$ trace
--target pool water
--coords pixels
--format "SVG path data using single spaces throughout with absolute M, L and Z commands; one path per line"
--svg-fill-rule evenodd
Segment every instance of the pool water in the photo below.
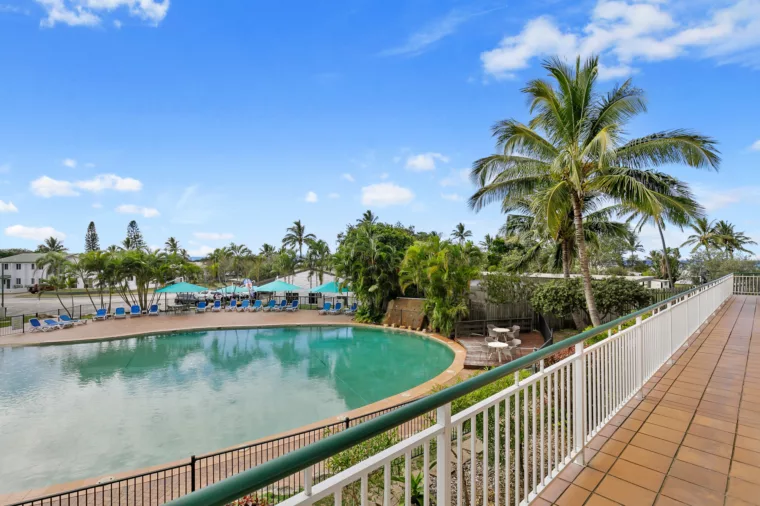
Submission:
M 201 331 L 67 345 L 14 348 L 0 348 L 0 492 L 17 491 L 161 464 L 238 444 L 325 419 L 408 390 L 440 374 L 451 364 L 454 354 L 446 345 L 416 335 L 379 329 L 350 327 L 292 327 L 284 328 Z

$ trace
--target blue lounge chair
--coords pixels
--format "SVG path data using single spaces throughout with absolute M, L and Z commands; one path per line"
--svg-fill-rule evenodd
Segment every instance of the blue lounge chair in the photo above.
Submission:
M 262 307 L 261 300 L 256 300 L 250 310 L 250 311 L 255 312 L 261 311 L 262 309 Z
M 104 321 L 106 320 L 108 316 L 106 308 L 101 308 L 96 310 L 96 314 L 93 316 L 93 320 L 97 321 L 99 320 Z
M 263 311 L 268 312 L 275 310 L 275 302 L 274 300 L 270 300 L 266 306 L 266 307 L 263 308 Z
M 331 303 L 327 302 L 325 302 L 322 309 L 320 310 L 319 310 L 318 314 L 323 315 L 324 315 L 328 314 L 331 310 Z
M 235 310 L 237 306 L 237 301 L 236 299 L 232 299 L 227 307 L 225 307 L 225 311 L 235 311 Z
M 206 312 L 207 306 L 207 305 L 205 301 L 200 301 L 196 307 L 196 313 L 199 313 Z
M 276 305 L 272 308 L 276 311 L 284 311 L 287 305 L 287 300 L 285 299 L 283 299 L 279 305 Z
M 342 308 L 342 304 L 341 302 L 337 302 L 335 306 L 332 310 L 328 311 L 329 314 L 334 315 L 340 314 Z
M 64 314 L 59 316 L 59 321 L 66 323 L 70 323 L 73 325 L 79 325 L 86 324 L 88 320 L 82 319 L 75 319 L 71 318 L 67 315 Z
M 119 308 L 116 308 L 113 316 L 114 319 L 125 319 L 126 315 L 125 308 L 121 307 L 117 307 Z
M 241 305 L 237 306 L 236 310 L 239 312 L 244 312 L 248 311 L 250 307 L 250 303 L 248 299 L 246 299 L 242 301 Z
M 150 306 L 148 313 L 149 316 L 158 316 L 159 314 L 159 309 L 157 304 L 154 304 Z
M 71 321 L 65 321 L 61 319 L 59 314 L 59 316 L 57 320 L 45 320 L 45 322 L 53 321 L 54 322 L 61 328 L 69 328 L 74 326 L 74 323 Z
M 63 324 L 62 326 L 58 321 L 51 319 L 46 319 L 42 322 L 49 328 L 54 329 L 58 329 L 63 328 Z
M 30 329 L 31 332 L 45 332 L 58 329 L 60 327 L 51 327 L 47 325 L 43 325 L 37 318 L 30 318 L 29 322 L 31 326 Z
M 350 308 L 345 309 L 344 314 L 348 315 L 350 316 L 355 314 L 358 306 L 357 302 L 354 302 L 351 306 Z
M 217 299 L 217 300 L 214 301 L 214 304 L 212 308 L 212 312 L 217 312 L 221 311 L 222 307 L 221 306 L 221 301 Z
M 290 306 L 288 306 L 284 309 L 288 312 L 294 312 L 298 311 L 299 300 L 293 300 Z
M 137 317 L 142 316 L 141 309 L 139 305 L 136 304 L 131 306 L 130 313 L 130 317 Z

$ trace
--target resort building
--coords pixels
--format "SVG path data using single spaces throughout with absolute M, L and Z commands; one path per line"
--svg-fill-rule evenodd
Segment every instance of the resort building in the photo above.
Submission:
M 2 271 L 2 281 L 4 285 L 4 289 L 12 292 L 17 291 L 24 291 L 38 282 L 48 274 L 45 269 L 40 270 L 38 267 L 38 261 L 44 255 L 41 253 L 22 253 L 20 254 L 11 256 L 0 259 Z

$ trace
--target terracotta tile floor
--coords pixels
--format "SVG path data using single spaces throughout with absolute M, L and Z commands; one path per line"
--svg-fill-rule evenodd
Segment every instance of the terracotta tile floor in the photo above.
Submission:
M 663 366 L 643 389 L 644 400 L 631 400 L 588 446 L 586 468 L 571 463 L 533 504 L 582 505 L 678 506 L 725 505 L 760 505 L 760 310 L 760 297 L 735 296 L 674 356 L 675 364 Z

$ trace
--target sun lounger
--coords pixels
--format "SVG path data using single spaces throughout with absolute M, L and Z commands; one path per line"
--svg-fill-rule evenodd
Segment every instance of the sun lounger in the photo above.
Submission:
M 262 305 L 260 300 L 256 300 L 253 305 L 250 309 L 250 311 L 255 312 L 261 311 L 262 309 Z
M 63 328 L 63 325 L 57 321 L 52 319 L 47 319 L 43 320 L 43 322 L 47 326 L 52 329 L 58 329 Z
M 71 321 L 66 321 L 61 319 L 60 314 L 57 320 L 45 320 L 45 322 L 52 321 L 56 323 L 59 327 L 64 328 L 69 328 L 74 326 L 74 323 Z
M 139 305 L 132 305 L 130 311 L 130 317 L 137 317 L 142 316 L 141 309 Z
M 98 321 L 98 320 L 102 321 L 106 320 L 108 316 L 107 311 L 105 308 L 101 308 L 96 310 L 96 314 L 93 316 L 93 320 Z
M 336 315 L 341 313 L 342 305 L 341 301 L 340 303 L 339 301 L 332 310 L 331 310 L 327 312 L 331 315 Z
M 288 312 L 294 312 L 298 311 L 298 307 L 299 301 L 297 300 L 293 300 L 290 306 L 288 306 L 284 309 Z
M 201 313 L 206 311 L 207 307 L 207 305 L 205 301 L 200 301 L 202 302 L 199 302 L 196 308 L 196 313 Z
M 318 311 L 319 316 L 320 315 L 324 315 L 328 314 L 331 310 L 331 303 L 327 302 L 325 302 L 322 309 Z
M 113 316 L 114 319 L 125 319 L 126 315 L 125 308 L 121 307 L 117 307 L 119 308 L 116 308 Z
M 243 300 L 241 305 L 237 306 L 236 310 L 239 312 L 244 312 L 248 311 L 250 307 L 250 303 L 248 299 L 244 299 L 246 300 Z
M 357 309 L 358 305 L 355 301 L 351 306 L 350 308 L 346 308 L 343 313 L 350 316 L 355 314 Z
M 236 299 L 232 299 L 227 307 L 225 307 L 225 311 L 232 312 L 230 311 L 235 311 L 236 307 L 237 307 L 237 303 Z
M 274 310 L 275 310 L 275 302 L 274 300 L 270 300 L 267 305 L 263 309 L 264 312 L 270 312 Z
M 59 321 L 67 323 L 71 323 L 73 325 L 80 325 L 87 324 L 87 320 L 83 319 L 75 319 L 71 318 L 67 315 L 64 314 L 59 316 Z
M 47 332 L 52 330 L 56 330 L 61 327 L 57 327 L 59 326 L 52 327 L 48 325 L 44 325 L 36 318 L 30 318 L 29 322 L 31 326 L 30 331 L 33 332 Z
M 158 316 L 159 314 L 159 309 L 157 304 L 152 304 L 154 305 L 151 305 L 148 312 L 148 316 Z
M 274 311 L 284 311 L 287 305 L 287 300 L 283 299 L 280 305 L 275 305 L 273 308 Z
M 218 312 L 222 310 L 221 303 L 221 301 L 219 300 L 215 300 L 212 308 L 212 312 Z

